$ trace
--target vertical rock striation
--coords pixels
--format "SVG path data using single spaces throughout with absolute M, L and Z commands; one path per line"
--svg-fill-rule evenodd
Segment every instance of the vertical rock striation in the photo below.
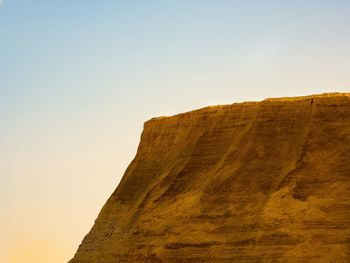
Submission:
M 340 94 L 336 93 L 294 98 L 268 99 L 261 102 L 251 102 L 209 107 L 170 117 L 155 118 L 146 122 L 136 156 L 129 166 L 120 184 L 104 206 L 91 230 L 84 239 L 71 263 L 154 262 L 350 262 L 350 94 Z

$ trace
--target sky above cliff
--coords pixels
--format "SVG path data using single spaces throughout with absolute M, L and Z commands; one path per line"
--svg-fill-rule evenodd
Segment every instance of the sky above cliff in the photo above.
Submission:
M 48 263 L 65 262 L 72 257 L 83 237 L 89 230 L 101 207 L 115 188 L 128 164 L 135 154 L 144 121 L 155 116 L 170 115 L 209 105 L 263 99 L 267 97 L 293 96 L 329 92 L 345 92 L 350 90 L 350 1 L 313 1 L 228 1 L 221 0 L 135 1 L 65 1 L 5 0 L 0 2 L 0 250 L 0 263 Z

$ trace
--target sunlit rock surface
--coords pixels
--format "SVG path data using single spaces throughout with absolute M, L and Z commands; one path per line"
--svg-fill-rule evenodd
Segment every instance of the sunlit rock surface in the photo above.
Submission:
M 350 262 L 350 94 L 325 94 L 314 96 L 291 98 L 269 99 L 260 102 L 250 102 L 221 106 L 209 107 L 170 117 L 153 118 L 145 123 L 136 157 L 129 166 L 120 184 L 104 206 L 90 232 L 84 239 L 71 263 L 152 262 Z

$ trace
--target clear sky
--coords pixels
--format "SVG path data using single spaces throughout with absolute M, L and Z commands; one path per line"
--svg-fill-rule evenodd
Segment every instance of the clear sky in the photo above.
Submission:
M 345 92 L 350 90 L 350 1 L 313 0 L 267 1 L 235 0 L 109 1 L 76 0 L 72 1 L 2 0 L 0 7 L 0 263 L 53 263 L 66 262 L 72 257 L 83 237 L 90 229 L 102 206 L 117 185 L 125 169 L 135 154 L 144 121 L 155 116 L 170 115 L 209 105 L 263 99 L 267 97 L 293 96 L 336 91 Z

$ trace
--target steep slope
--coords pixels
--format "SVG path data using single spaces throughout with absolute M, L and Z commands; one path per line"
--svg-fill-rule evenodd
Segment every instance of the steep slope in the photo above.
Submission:
M 294 98 L 268 99 L 264 101 L 209 107 L 170 117 L 153 118 L 145 123 L 137 154 L 127 170 L 120 184 L 104 206 L 90 232 L 84 239 L 71 263 L 152 262 L 350 262 L 350 94 L 340 94 L 336 93 Z

